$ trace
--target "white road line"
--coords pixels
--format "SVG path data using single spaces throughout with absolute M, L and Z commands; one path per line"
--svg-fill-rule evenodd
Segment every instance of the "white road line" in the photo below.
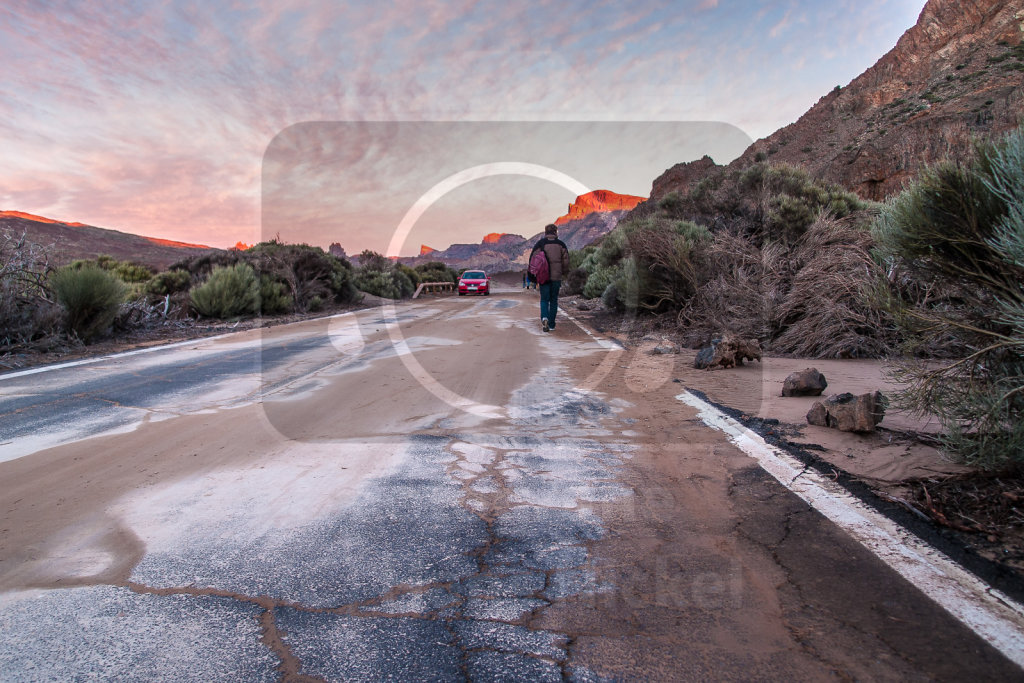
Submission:
M 558 313 L 569 319 L 592 339 L 603 348 L 610 350 L 624 350 L 623 346 L 613 341 L 611 341 L 595 335 L 586 327 L 565 311 L 559 309 Z
M 1024 608 L 1003 593 L 992 588 L 949 558 L 891 520 L 868 506 L 837 484 L 820 475 L 783 451 L 768 444 L 757 434 L 686 390 L 675 398 L 698 410 L 699 416 L 707 425 L 724 432 L 734 444 L 757 461 L 761 467 L 786 487 L 848 533 L 939 605 L 1019 666 L 1024 667 Z

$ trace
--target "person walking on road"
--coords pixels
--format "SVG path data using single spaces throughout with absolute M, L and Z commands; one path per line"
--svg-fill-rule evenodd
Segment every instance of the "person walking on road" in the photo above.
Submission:
M 542 330 L 546 332 L 555 329 L 558 304 L 558 296 L 563 276 L 570 268 L 569 251 L 565 243 L 558 239 L 557 228 L 554 224 L 550 224 L 545 227 L 545 235 L 535 245 L 531 251 L 530 262 L 536 252 L 542 249 L 547 258 L 549 275 L 547 281 L 539 284 L 540 294 L 540 303 Z

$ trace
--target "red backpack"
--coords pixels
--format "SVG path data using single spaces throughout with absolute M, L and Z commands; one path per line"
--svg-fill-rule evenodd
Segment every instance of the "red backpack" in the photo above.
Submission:
M 549 280 L 550 273 L 548 259 L 545 250 L 542 248 L 533 253 L 529 263 L 528 270 L 530 278 L 538 284 L 546 284 Z

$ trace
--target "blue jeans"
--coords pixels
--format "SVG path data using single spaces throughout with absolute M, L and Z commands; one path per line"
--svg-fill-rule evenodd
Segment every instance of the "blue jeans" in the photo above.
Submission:
M 546 283 L 539 285 L 540 293 L 540 302 L 541 318 L 547 318 L 550 328 L 555 328 L 555 318 L 557 313 L 558 295 L 560 289 L 561 281 L 550 281 Z

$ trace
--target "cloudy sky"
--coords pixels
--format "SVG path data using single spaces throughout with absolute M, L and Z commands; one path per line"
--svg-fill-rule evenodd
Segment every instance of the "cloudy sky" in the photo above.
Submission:
M 652 180 L 669 165 L 708 154 L 725 163 L 746 143 L 791 122 L 834 86 L 846 84 L 883 55 L 916 20 L 925 0 L 692 0 L 616 2 L 558 0 L 530 3 L 486 0 L 311 2 L 274 1 L 63 3 L 5 0 L 0 15 L 0 210 L 17 210 L 153 236 L 224 247 L 274 236 L 321 245 L 338 240 L 351 254 L 367 247 L 386 252 L 404 215 L 425 193 L 458 179 L 403 242 L 402 254 L 426 243 L 437 248 L 522 224 L 521 233 L 559 216 L 578 187 L 647 195 Z M 549 167 L 575 183 L 515 171 L 472 181 L 460 172 L 505 161 Z M 603 122 L 588 128 L 535 123 Z M 472 187 L 476 204 L 456 201 Z M 409 122 L 451 122 L 437 128 Z M 352 122 L 386 122 L 367 129 Z M 626 140 L 637 154 L 622 156 Z

